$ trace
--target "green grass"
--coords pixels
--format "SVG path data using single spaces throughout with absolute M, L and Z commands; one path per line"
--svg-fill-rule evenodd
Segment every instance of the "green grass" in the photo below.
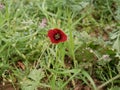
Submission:
M 81 87 L 85 89 L 85 86 L 94 90 L 98 90 L 102 88 L 106 90 L 111 90 L 120 89 L 120 54 L 120 24 L 119 20 L 120 16 L 120 0 L 19 0 L 0 0 L 0 4 L 4 6 L 0 8 L 0 79 L 0 83 L 10 82 L 16 90 L 17 86 L 22 90 L 37 90 L 38 86 L 44 90 L 74 90 Z M 67 34 L 68 40 L 62 43 L 56 44 L 51 43 L 47 35 L 47 31 L 54 28 L 58 28 L 62 30 Z M 47 20 L 47 24 L 45 27 L 41 27 L 40 24 L 43 18 Z

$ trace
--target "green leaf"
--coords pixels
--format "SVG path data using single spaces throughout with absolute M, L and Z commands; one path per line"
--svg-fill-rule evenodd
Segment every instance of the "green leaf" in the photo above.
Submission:
M 89 74 L 85 71 L 83 69 L 82 73 L 91 83 L 94 89 L 95 90 L 97 90 L 97 88 L 93 80 Z
M 116 86 L 115 86 L 110 89 L 111 90 L 120 90 L 120 87 Z
M 36 70 L 38 69 L 33 69 L 35 70 L 32 70 L 28 76 L 28 78 L 33 79 L 31 80 L 37 81 L 41 80 L 44 76 L 44 74 L 42 70 L 40 69 Z
M 113 45 L 113 49 L 116 49 L 119 53 L 120 51 L 120 40 L 119 35 Z
M 40 69 L 33 69 L 28 76 L 28 78 L 29 78 L 31 79 L 27 79 L 21 84 L 22 90 L 37 90 L 37 88 L 41 79 L 44 77 L 44 74 L 42 70 Z
M 22 90 L 37 90 L 37 87 L 39 83 L 34 81 L 26 80 L 22 85 L 22 87 L 21 85 Z

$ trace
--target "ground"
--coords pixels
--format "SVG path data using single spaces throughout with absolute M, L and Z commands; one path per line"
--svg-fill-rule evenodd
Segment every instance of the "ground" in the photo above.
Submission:
M 0 90 L 119 90 L 120 88 L 120 34 L 120 0 L 19 0 L 0 0 Z

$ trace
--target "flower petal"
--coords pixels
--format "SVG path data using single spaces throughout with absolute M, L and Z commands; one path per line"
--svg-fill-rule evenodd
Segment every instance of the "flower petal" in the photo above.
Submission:
M 61 42 L 65 42 L 67 40 L 67 36 L 62 30 L 55 28 L 56 29 L 52 29 L 48 31 L 48 36 L 51 41 L 51 42 L 56 44 Z M 55 38 L 55 35 L 58 34 L 60 35 L 60 38 L 58 39 Z

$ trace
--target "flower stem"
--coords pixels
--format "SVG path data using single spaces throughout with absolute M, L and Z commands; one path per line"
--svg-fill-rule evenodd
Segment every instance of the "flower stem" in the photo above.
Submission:
M 120 78 L 120 74 L 117 75 L 109 80 L 98 87 L 98 90 L 102 88 L 111 82 L 119 78 Z

